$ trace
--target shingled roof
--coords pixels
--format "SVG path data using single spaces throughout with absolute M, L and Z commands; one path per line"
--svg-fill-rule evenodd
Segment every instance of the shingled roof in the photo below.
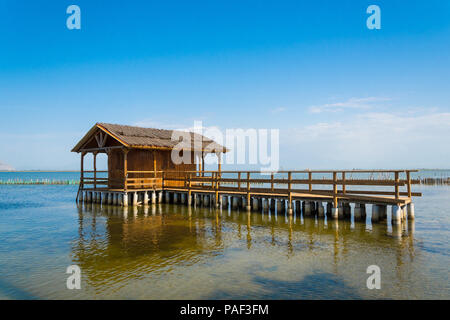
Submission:
M 176 130 L 170 130 L 123 125 L 104 123 L 96 123 L 92 129 L 84 136 L 72 150 L 72 152 L 80 152 L 84 145 L 91 140 L 98 130 L 103 131 L 126 147 L 130 148 L 157 149 L 172 149 L 176 146 L 182 146 L 185 150 L 201 151 L 209 153 L 222 152 L 227 152 L 226 148 L 210 139 L 202 135 L 195 133 Z M 190 134 L 191 142 L 184 145 L 180 145 L 180 140 L 172 139 L 172 137 L 178 137 L 182 134 Z

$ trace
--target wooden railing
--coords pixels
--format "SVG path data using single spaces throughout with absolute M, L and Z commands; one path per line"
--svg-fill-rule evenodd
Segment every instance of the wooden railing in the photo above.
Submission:
M 266 178 L 258 171 L 206 171 L 202 172 L 196 171 L 189 171 L 177 172 L 178 177 L 168 177 L 170 171 L 163 172 L 163 187 L 176 181 L 180 182 L 180 186 L 175 188 L 187 189 L 188 192 L 204 190 L 217 192 L 236 192 L 248 194 L 259 194 L 263 193 L 285 195 L 291 197 L 301 193 L 332 196 L 335 201 L 345 196 L 388 196 L 393 199 L 399 200 L 403 196 L 410 198 L 414 196 L 421 196 L 421 193 L 412 192 L 411 184 L 420 184 L 418 180 L 411 180 L 411 172 L 417 172 L 417 170 L 356 170 L 334 171 L 314 171 L 283 171 L 266 173 Z M 365 190 L 363 186 L 371 186 L 376 190 Z M 383 177 L 374 179 L 375 173 Z M 318 188 L 318 186 L 329 187 L 328 189 Z M 348 187 L 358 187 L 358 189 L 348 189 Z M 295 175 L 303 175 L 306 177 L 295 177 Z M 387 186 L 394 189 L 385 190 Z M 297 188 L 301 185 L 307 186 L 302 188 Z M 375 189 L 383 186 L 383 190 Z M 316 178 L 319 173 L 322 178 Z M 368 174 L 370 177 L 361 177 Z M 403 186 L 406 190 L 400 190 Z M 385 176 L 392 176 L 390 179 Z M 400 179 L 401 175 L 405 176 Z M 259 177 L 251 177 L 256 175 Z

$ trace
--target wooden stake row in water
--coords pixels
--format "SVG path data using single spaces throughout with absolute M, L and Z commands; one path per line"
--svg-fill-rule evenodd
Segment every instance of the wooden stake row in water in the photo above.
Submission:
M 0 180 L 0 185 L 75 185 L 79 184 L 79 180 L 77 179 L 68 180 L 66 179 L 61 180 L 51 179 L 9 179 L 7 180 Z

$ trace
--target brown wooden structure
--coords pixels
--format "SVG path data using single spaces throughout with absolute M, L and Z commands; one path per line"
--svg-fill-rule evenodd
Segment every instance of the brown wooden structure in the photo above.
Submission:
M 175 178 L 182 177 L 184 171 L 197 170 L 201 173 L 205 170 L 204 159 L 206 154 L 213 153 L 217 155 L 219 170 L 222 153 L 226 152 L 226 148 L 203 136 L 195 133 L 172 130 L 168 130 L 102 123 L 96 123 L 71 151 L 81 153 L 81 165 L 80 190 L 86 189 L 101 190 L 116 190 L 153 189 L 162 187 L 163 172 L 168 172 L 166 178 L 175 180 L 168 181 L 165 186 L 179 186 L 183 183 Z M 97 170 L 97 156 L 100 152 L 108 155 L 108 168 L 106 172 Z M 87 153 L 93 153 L 93 171 L 84 170 L 84 158 Z M 180 157 L 185 157 L 183 163 L 175 164 L 171 155 L 174 149 L 179 150 Z
M 268 202 L 281 204 L 287 207 L 287 212 L 292 213 L 295 202 L 304 201 L 294 206 L 305 206 L 305 212 L 309 211 L 309 206 L 314 203 L 320 208 L 325 201 L 334 219 L 350 208 L 349 203 L 355 203 L 355 215 L 365 211 L 365 204 L 372 204 L 377 216 L 381 218 L 386 215 L 386 205 L 392 205 L 393 217 L 397 222 L 401 220 L 407 205 L 410 218 L 414 217 L 412 197 L 422 195 L 412 191 L 412 185 L 420 182 L 411 178 L 411 173 L 418 170 L 315 170 L 270 172 L 265 175 L 255 171 L 221 171 L 221 154 L 227 152 L 226 148 L 209 139 L 198 134 L 176 131 L 97 123 L 71 151 L 81 153 L 81 172 L 79 193 L 85 201 L 128 206 L 129 200 L 134 205 L 167 201 L 182 202 L 190 205 L 201 202 L 218 207 L 233 197 L 233 205 L 238 202 L 249 211 L 254 207 L 258 208 L 260 200 L 263 209 L 268 207 Z M 204 158 L 207 153 L 215 153 L 218 158 L 218 171 L 205 171 Z M 106 153 L 108 157 L 108 170 L 104 172 L 96 171 L 96 157 L 98 153 Z M 172 153 L 177 148 L 183 149 L 186 163 L 174 164 Z M 84 170 L 84 156 L 89 152 L 93 154 L 93 171 Z M 152 200 L 149 199 L 148 191 L 152 191 Z M 163 201 L 163 191 L 168 197 Z

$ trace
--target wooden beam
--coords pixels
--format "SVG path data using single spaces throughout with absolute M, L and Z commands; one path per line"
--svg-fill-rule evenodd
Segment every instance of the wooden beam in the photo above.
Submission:
M 333 208 L 337 208 L 338 207 L 337 188 L 337 172 L 333 172 Z
M 97 152 L 94 152 L 93 155 L 93 161 L 94 177 L 94 190 L 96 187 L 96 173 L 97 175 L 96 160 Z
M 412 197 L 411 186 L 411 182 L 410 171 L 406 171 L 407 189 L 408 197 L 410 198 Z
M 84 175 L 84 158 L 86 154 L 87 153 L 83 152 L 81 154 L 80 172 L 80 185 L 82 190 L 84 185 L 84 183 L 83 185 Z
M 204 158 L 204 154 L 202 151 L 202 157 L 201 155 L 202 160 L 201 158 L 202 164 L 202 177 L 204 176 L 205 172 L 205 167 Z
M 128 176 L 127 169 L 127 155 L 129 151 L 128 149 L 123 149 L 124 157 L 124 168 L 123 172 L 124 174 L 124 189 L 126 192 L 127 188 L 127 174 Z
M 399 199 L 399 185 L 397 184 L 395 184 L 395 198 L 398 199 Z M 398 183 L 399 183 L 399 172 L 395 172 L 395 182 Z
M 220 153 L 216 153 L 216 155 L 218 159 L 218 173 L 220 178 L 221 176 L 221 153 L 219 152 Z

